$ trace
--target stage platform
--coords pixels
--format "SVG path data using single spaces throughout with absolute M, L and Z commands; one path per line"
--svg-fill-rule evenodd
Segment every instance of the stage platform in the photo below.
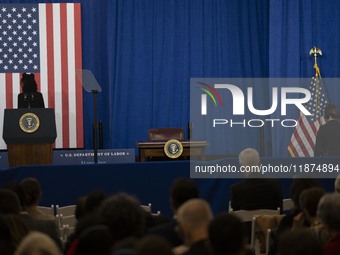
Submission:
M 77 198 L 85 195 L 96 189 L 101 189 L 110 194 L 121 192 L 126 192 L 135 196 L 140 200 L 141 204 L 145 204 L 152 203 L 152 209 L 154 212 L 159 211 L 168 216 L 172 215 L 169 205 L 169 191 L 172 181 L 179 177 L 190 177 L 190 161 L 166 161 L 164 162 L 146 162 L 114 164 L 64 165 L 53 165 L 23 166 L 0 171 L 0 187 L 11 181 L 19 181 L 27 177 L 35 177 L 40 181 L 42 190 L 42 197 L 41 204 L 47 206 L 53 204 L 66 205 L 76 203 Z M 193 179 L 198 185 L 200 189 L 200 195 L 210 203 L 215 213 L 227 211 L 228 207 L 230 186 L 240 179 Z M 291 179 L 280 179 L 284 197 L 288 197 Z M 320 179 L 321 184 L 330 192 L 334 190 L 334 179 Z M 237 164 L 238 160 L 234 158 L 228 159 L 231 164 Z

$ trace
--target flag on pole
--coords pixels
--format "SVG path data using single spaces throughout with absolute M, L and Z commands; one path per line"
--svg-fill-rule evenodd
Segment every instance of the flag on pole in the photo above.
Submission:
M 46 107 L 55 109 L 57 131 L 56 148 L 78 148 L 83 147 L 83 121 L 82 98 L 82 85 L 76 77 L 76 70 L 82 69 L 81 40 L 81 12 L 79 3 L 52 3 L 48 4 L 0 4 L 0 119 L 3 120 L 4 108 L 17 108 L 17 96 L 20 92 L 20 81 L 22 73 L 34 73 L 38 86 L 38 90 L 43 94 Z M 6 143 L 0 138 L 0 149 L 6 149 Z M 2 125 L 0 125 L 0 133 L 2 134 Z
M 324 111 L 326 106 L 328 102 L 324 87 L 321 78 L 319 70 L 317 66 L 314 66 L 316 70 L 316 75 L 312 79 L 309 89 L 311 93 L 311 98 L 306 107 L 307 109 L 312 115 L 308 116 L 304 115 L 301 111 L 298 118 L 297 125 L 295 128 L 288 146 L 288 151 L 292 157 L 310 157 L 314 156 L 314 150 L 316 137 L 318 129 L 321 125 L 325 124 L 325 120 L 323 116 Z

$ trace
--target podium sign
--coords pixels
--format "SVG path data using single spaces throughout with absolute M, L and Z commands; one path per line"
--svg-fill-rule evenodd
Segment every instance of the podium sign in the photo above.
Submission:
M 22 108 L 20 109 L 5 109 L 4 115 L 3 138 L 7 145 L 9 164 L 11 166 L 42 164 L 51 164 L 52 160 L 53 144 L 56 138 L 56 130 L 54 109 L 44 108 Z

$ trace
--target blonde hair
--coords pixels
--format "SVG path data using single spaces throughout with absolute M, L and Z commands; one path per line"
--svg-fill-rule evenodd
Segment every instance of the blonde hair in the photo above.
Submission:
M 39 255 L 43 254 L 54 255 L 59 255 L 61 254 L 59 249 L 56 244 L 50 237 L 45 234 L 38 232 L 31 232 L 23 239 L 16 251 L 14 255 Z

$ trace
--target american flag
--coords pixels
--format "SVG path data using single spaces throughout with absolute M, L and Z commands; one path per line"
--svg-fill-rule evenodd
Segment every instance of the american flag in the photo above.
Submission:
M 295 128 L 288 146 L 288 150 L 292 157 L 310 157 L 314 156 L 314 151 L 316 136 L 318 130 L 321 125 L 325 124 L 325 120 L 323 116 L 324 111 L 326 106 L 328 102 L 324 87 L 320 77 L 316 76 L 317 77 L 313 77 L 310 85 L 309 90 L 311 93 L 311 98 L 306 107 L 307 109 L 312 115 L 307 116 L 300 112 L 297 125 Z
M 79 3 L 67 3 L 53 4 L 0 4 L 0 119 L 3 120 L 4 108 L 17 108 L 17 96 L 20 92 L 20 79 L 22 73 L 34 73 L 38 86 L 38 90 L 43 94 L 46 107 L 55 109 L 57 131 L 56 148 L 78 148 L 83 147 L 83 123 L 82 100 L 82 85 L 76 77 L 76 70 L 82 69 L 81 45 L 81 12 Z M 6 149 L 6 143 L 0 138 L 0 149 Z M 2 124 L 0 130 L 2 135 Z

